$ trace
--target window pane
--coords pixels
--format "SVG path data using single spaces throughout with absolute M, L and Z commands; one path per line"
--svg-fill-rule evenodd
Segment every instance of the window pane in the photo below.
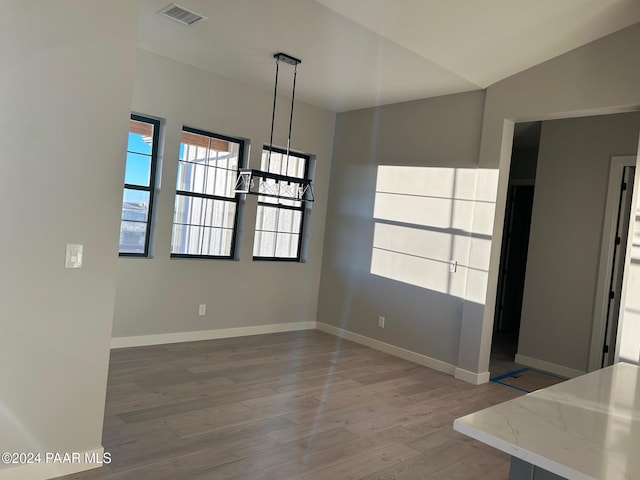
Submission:
M 226 256 L 231 255 L 231 246 L 235 219 L 236 205 L 234 201 L 225 201 L 177 194 L 176 199 L 171 253 L 180 254 Z
M 125 188 L 123 196 L 122 219 L 123 220 L 143 222 L 147 222 L 148 216 L 149 203 L 150 193 L 146 191 L 134 190 Z
M 196 158 L 179 162 L 178 171 L 177 189 L 190 192 L 210 195 L 223 196 L 230 198 L 234 198 L 235 181 L 237 176 L 237 167 L 230 169 L 217 166 L 218 165 L 229 165 L 232 159 L 226 153 L 224 156 Z M 190 150 L 187 145 L 186 152 Z
M 240 154 L 240 144 L 234 142 L 183 131 L 178 174 L 177 189 L 189 192 L 235 198 L 235 184 Z
M 259 205 L 257 210 L 256 229 L 259 230 L 275 231 L 277 223 L 277 215 L 278 209 L 271 207 L 267 207 Z
M 152 200 L 154 193 L 154 180 L 159 138 L 157 134 L 161 122 L 157 120 L 136 115 L 132 115 L 130 119 L 127 149 L 125 160 L 125 170 L 120 235 L 120 245 L 119 252 L 123 254 L 134 254 L 144 256 L 148 255 L 148 245 L 150 226 Z
M 179 224 L 184 224 L 210 226 L 229 228 L 233 228 L 235 216 L 235 203 L 226 201 L 182 195 L 177 195 L 174 216 L 174 223 Z
M 279 173 L 280 162 L 280 158 L 279 153 L 275 152 L 271 152 L 271 155 L 269 155 L 269 150 L 264 148 L 262 152 L 261 163 L 261 170 L 275 173 Z
M 149 186 L 150 182 L 151 166 L 151 156 L 128 152 L 126 157 L 125 178 L 125 183 L 143 186 Z
M 120 253 L 144 253 L 145 249 L 145 244 L 147 224 L 146 223 L 126 221 L 121 221 L 120 240 Z
M 206 168 L 204 161 L 196 162 L 179 162 L 178 167 L 178 175 L 176 189 L 196 193 L 205 193 L 204 188 L 205 182 Z
M 224 228 L 210 227 L 195 225 L 187 225 L 175 224 L 173 228 L 171 253 L 175 254 L 196 255 L 221 256 L 227 256 L 231 255 L 231 247 L 233 236 L 233 230 Z
M 276 249 L 275 256 L 282 258 L 296 258 L 298 253 L 298 247 L 299 235 L 295 234 L 285 234 L 279 233 L 277 237 L 276 245 Z
M 275 253 L 276 233 L 272 232 L 256 231 L 254 239 L 254 250 L 253 255 L 256 257 L 273 257 Z
M 154 128 L 154 124 L 131 119 L 130 122 L 128 142 L 128 151 L 151 155 L 152 151 L 152 143 Z
M 283 163 L 283 171 L 286 175 L 300 178 L 304 178 L 304 159 L 296 156 L 290 155 L 287 161 L 286 159 L 286 154 Z
M 235 183 L 237 176 L 237 167 L 232 169 L 219 169 L 217 182 L 215 186 L 215 195 L 222 196 L 230 197 L 231 198 L 235 197 Z
M 302 217 L 302 211 L 284 209 L 259 205 L 257 210 L 256 229 L 258 230 L 275 232 L 292 233 L 298 234 L 300 232 Z
M 280 213 L 278 217 L 278 226 L 277 228 L 278 232 L 293 233 L 299 233 L 301 225 L 301 212 L 292 210 L 283 209 L 279 209 Z
M 286 153 L 283 153 L 272 151 L 270 161 L 269 158 L 269 153 L 268 149 L 263 149 L 261 161 L 262 161 L 261 169 L 267 171 L 278 174 L 301 178 L 304 178 L 306 158 L 290 153 L 288 157 Z
M 298 252 L 299 234 L 280 233 L 260 231 L 256 231 L 254 239 L 254 257 L 292 258 L 297 258 Z

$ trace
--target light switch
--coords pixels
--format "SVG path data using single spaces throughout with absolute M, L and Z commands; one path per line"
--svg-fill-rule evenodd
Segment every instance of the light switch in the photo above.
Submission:
M 66 247 L 65 268 L 70 268 L 72 269 L 77 268 L 81 268 L 82 266 L 83 245 L 73 244 L 67 244 Z

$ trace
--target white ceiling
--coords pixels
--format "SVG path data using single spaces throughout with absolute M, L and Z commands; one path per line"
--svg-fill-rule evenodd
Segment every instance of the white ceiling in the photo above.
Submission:
M 140 0 L 138 47 L 266 90 L 272 90 L 275 72 L 274 52 L 283 52 L 301 59 L 296 88 L 296 98 L 320 107 L 337 112 L 479 89 L 525 69 L 640 21 L 640 0 L 234 0 L 176 0 L 178 4 L 206 16 L 208 20 L 187 27 L 156 14 L 170 0 Z M 289 95 L 293 68 L 284 64 L 280 77 L 281 93 Z

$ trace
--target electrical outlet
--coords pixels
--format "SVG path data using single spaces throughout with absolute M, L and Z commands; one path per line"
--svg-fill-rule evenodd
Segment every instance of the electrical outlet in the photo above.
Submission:
M 385 317 L 383 316 L 379 316 L 378 319 L 378 327 L 383 328 L 385 328 Z
M 200 304 L 199 307 L 198 315 L 201 316 L 207 315 L 206 314 L 206 304 Z

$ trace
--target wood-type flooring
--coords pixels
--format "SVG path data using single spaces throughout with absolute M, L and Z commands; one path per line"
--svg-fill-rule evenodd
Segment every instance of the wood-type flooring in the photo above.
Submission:
M 475 386 L 439 372 L 315 330 L 112 350 L 110 363 L 102 444 L 111 457 L 110 465 L 61 478 L 68 480 L 295 480 L 395 480 L 444 479 L 499 480 L 508 478 L 509 456 L 451 430 L 453 419 L 523 394 L 514 389 L 492 383 Z

